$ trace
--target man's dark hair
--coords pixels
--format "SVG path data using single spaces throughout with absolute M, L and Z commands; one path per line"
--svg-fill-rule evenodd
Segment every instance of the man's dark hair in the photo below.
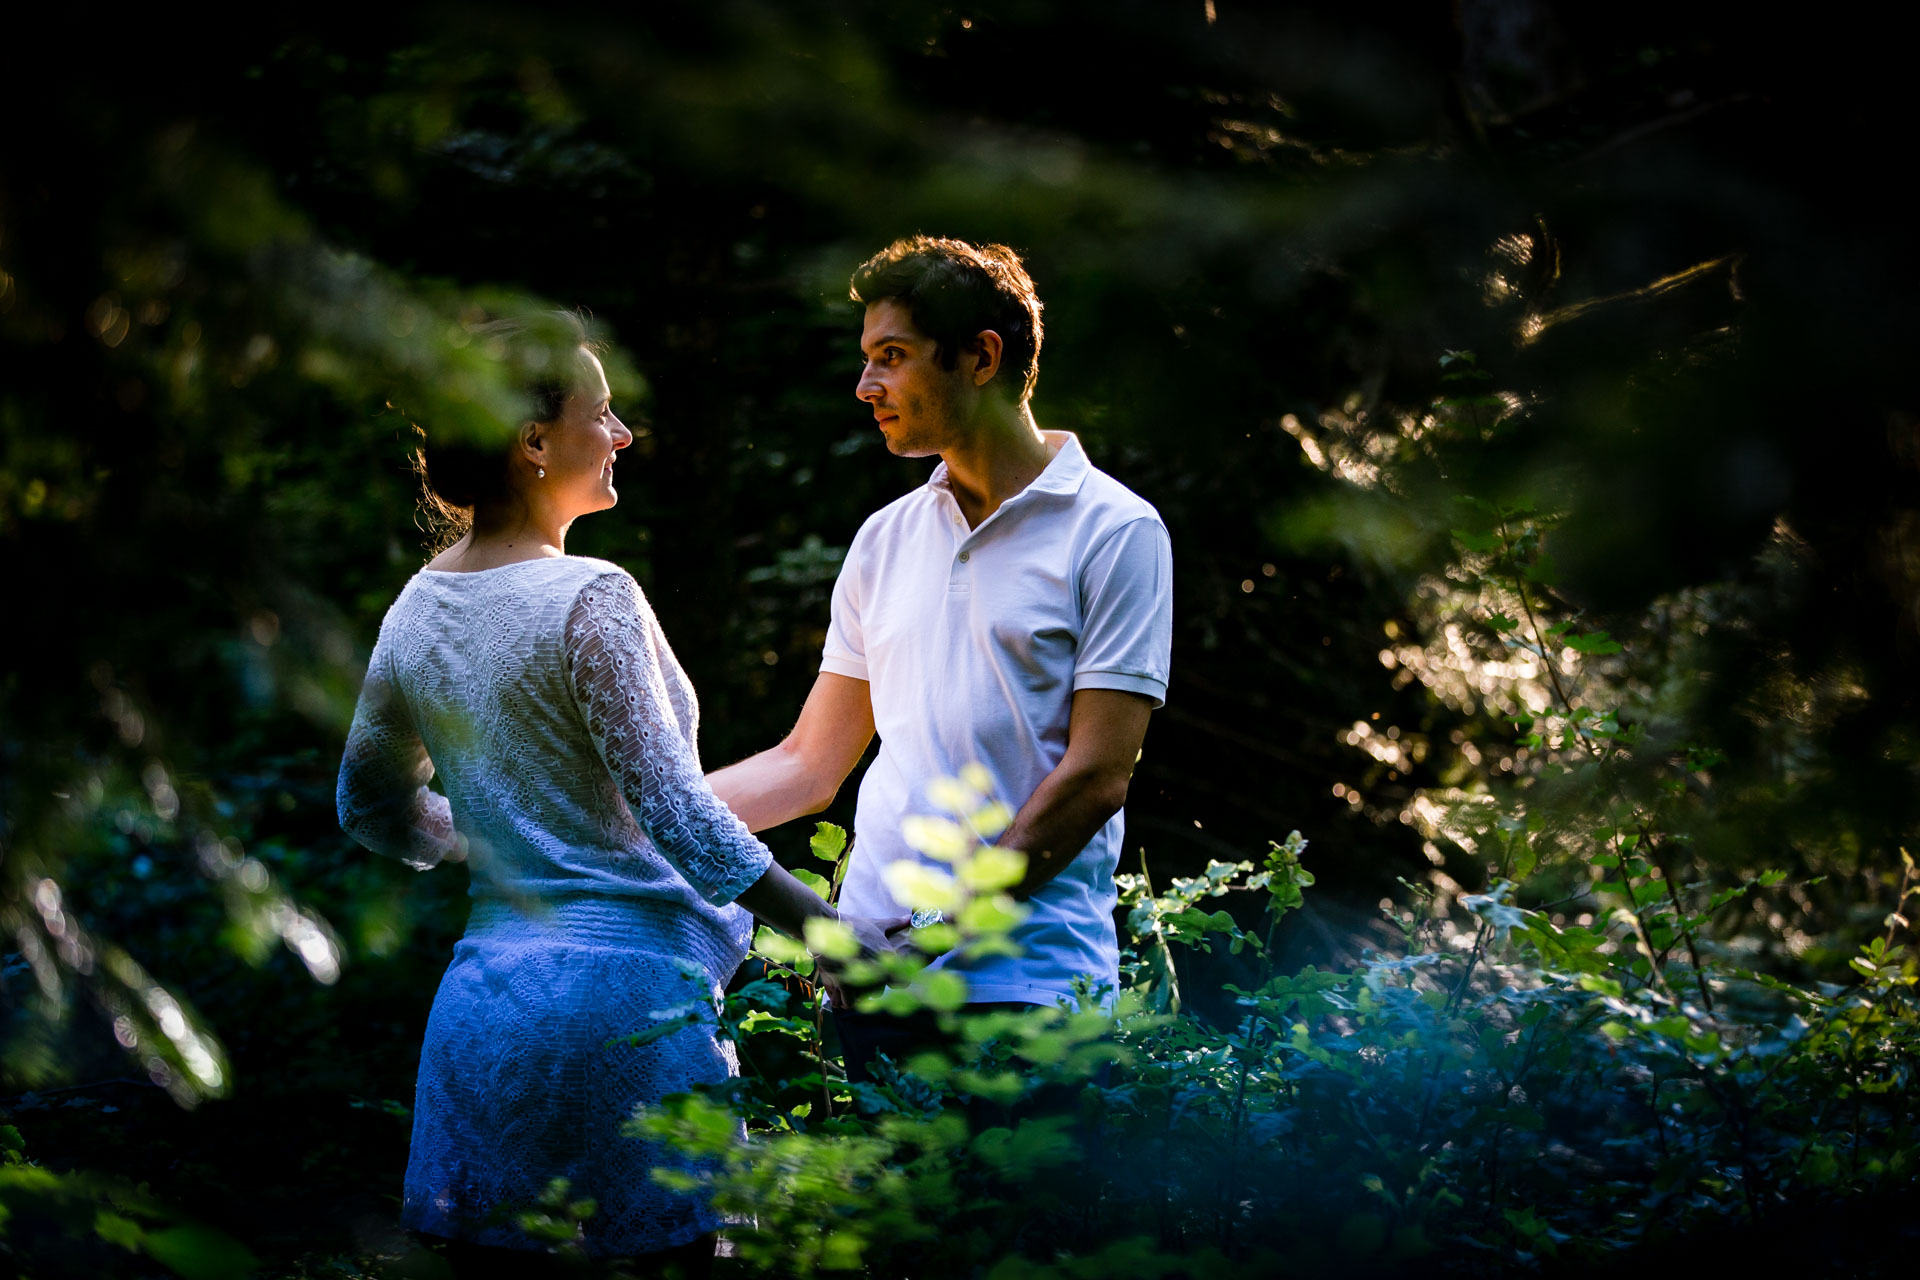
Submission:
M 1017 253 L 1005 245 L 976 246 L 961 240 L 917 235 L 895 241 L 859 267 L 852 276 L 851 299 L 866 305 L 893 299 L 906 306 L 918 328 L 936 343 L 935 354 L 944 369 L 955 369 L 961 351 L 970 349 L 976 335 L 986 329 L 998 333 L 1003 343 L 1002 367 L 1019 379 L 1021 404 L 1031 397 L 1037 378 L 1037 359 L 1042 339 L 1042 304 Z

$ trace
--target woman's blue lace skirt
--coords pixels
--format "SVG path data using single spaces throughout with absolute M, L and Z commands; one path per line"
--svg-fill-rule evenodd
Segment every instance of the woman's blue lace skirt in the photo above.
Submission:
M 519 909 L 502 902 L 479 900 L 434 1000 L 421 1057 L 403 1219 L 411 1229 L 480 1244 L 521 1248 L 548 1247 L 516 1224 L 557 1177 L 568 1180 L 570 1200 L 592 1199 L 598 1207 L 583 1223 L 585 1252 L 594 1257 L 634 1255 L 680 1245 L 718 1227 L 720 1219 L 700 1197 L 668 1191 L 649 1176 L 656 1166 L 693 1171 L 696 1165 L 671 1151 L 620 1132 L 637 1107 L 735 1074 L 732 1047 L 717 1042 L 711 1017 L 637 1048 L 608 1042 L 647 1028 L 662 1010 L 702 1001 L 711 1010 L 720 978 L 702 960 L 714 947 L 702 924 L 681 908 L 653 900 L 581 897 Z

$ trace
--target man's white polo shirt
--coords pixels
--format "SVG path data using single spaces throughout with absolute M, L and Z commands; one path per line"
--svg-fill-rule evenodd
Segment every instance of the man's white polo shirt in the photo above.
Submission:
M 1090 688 L 1135 691 L 1162 705 L 1168 678 L 1171 634 L 1171 552 L 1167 529 L 1152 506 L 1090 464 L 1076 436 L 1048 431 L 1055 454 L 1041 475 L 974 529 L 968 529 L 941 463 L 926 484 L 872 515 L 856 535 L 836 583 L 821 670 L 868 681 L 881 751 L 860 784 L 853 858 L 842 888 L 842 910 L 867 917 L 905 914 L 884 883 L 884 867 L 900 858 L 928 861 L 906 844 L 900 826 L 908 815 L 939 813 L 926 797 L 926 785 L 976 762 L 988 769 L 998 798 L 1017 811 L 1064 757 L 1073 691 Z M 1125 828 L 1117 812 L 1063 871 L 1031 897 L 1032 914 L 1012 935 L 1023 955 L 949 960 L 968 977 L 970 1001 L 1049 1003 L 1071 994 L 1076 978 L 1117 987 L 1114 878 Z

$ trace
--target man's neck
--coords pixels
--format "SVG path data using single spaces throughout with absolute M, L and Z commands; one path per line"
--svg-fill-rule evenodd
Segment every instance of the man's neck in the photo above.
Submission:
M 1021 492 L 1043 472 L 1054 453 L 1037 426 L 1027 405 L 992 407 L 985 412 L 965 442 L 941 451 L 952 493 L 970 527 L 977 527 L 1007 500 Z

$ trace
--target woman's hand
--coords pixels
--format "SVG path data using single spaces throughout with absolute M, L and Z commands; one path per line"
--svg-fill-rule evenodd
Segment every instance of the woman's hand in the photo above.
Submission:
M 859 958 L 865 960 L 877 959 L 880 955 L 902 953 L 906 948 L 909 919 L 905 917 L 876 918 L 842 915 L 839 922 L 850 930 L 861 949 Z
M 760 919 L 788 936 L 805 940 L 807 921 L 816 918 L 837 922 L 848 930 L 858 947 L 856 960 L 871 961 L 908 950 L 909 917 L 878 918 L 843 915 L 776 863 L 772 863 L 756 883 L 740 894 L 737 901 Z M 851 1006 L 840 980 L 840 965 L 818 956 L 818 970 L 837 1007 L 847 1008 Z
M 909 920 L 905 917 L 877 918 L 841 915 L 839 921 L 852 935 L 860 949 L 857 959 L 871 962 L 883 955 L 901 953 L 907 950 Z M 848 990 L 843 978 L 843 965 L 816 956 L 817 971 L 833 1008 L 840 1010 L 851 1010 L 856 992 Z

